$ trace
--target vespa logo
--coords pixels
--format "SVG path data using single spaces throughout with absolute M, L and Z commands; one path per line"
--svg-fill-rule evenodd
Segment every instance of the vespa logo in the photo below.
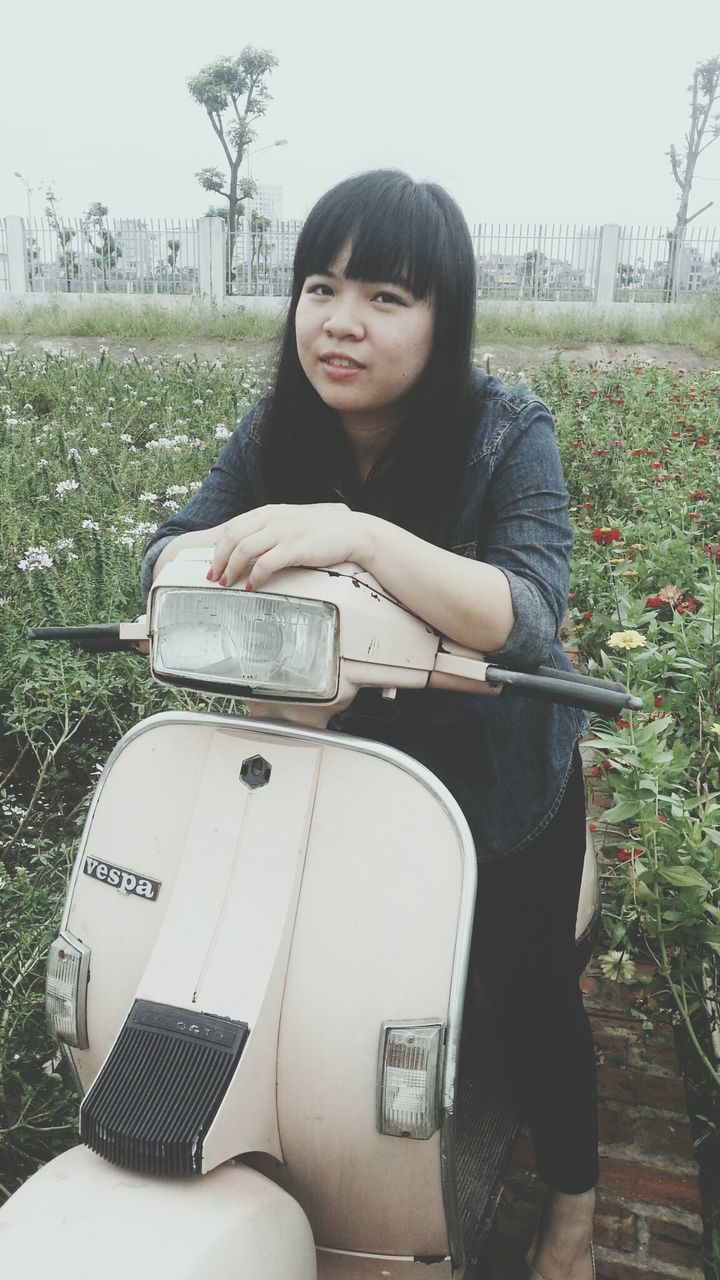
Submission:
M 121 893 L 125 895 L 134 895 L 150 901 L 156 901 L 159 892 L 160 882 L 146 878 L 124 869 L 87 856 L 83 868 L 84 874 L 117 889 Z

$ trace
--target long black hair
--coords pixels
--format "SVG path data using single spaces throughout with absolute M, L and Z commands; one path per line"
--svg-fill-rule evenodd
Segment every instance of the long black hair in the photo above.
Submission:
M 351 506 L 384 517 L 441 546 L 447 538 L 454 509 L 458 504 L 469 426 L 475 302 L 475 260 L 468 228 L 457 205 L 439 185 L 415 182 L 402 172 L 380 169 L 340 182 L 318 201 L 306 219 L 297 243 L 291 298 L 272 391 L 263 422 L 263 470 L 268 501 L 298 503 L 337 500 L 338 488 Z M 313 274 L 326 274 L 345 244 L 352 244 L 345 275 L 348 279 L 402 283 L 419 299 L 433 300 L 434 326 L 431 353 L 425 369 L 407 397 L 402 423 L 363 484 L 359 481 L 336 411 L 326 406 L 301 369 L 295 338 L 295 315 L 305 280 Z

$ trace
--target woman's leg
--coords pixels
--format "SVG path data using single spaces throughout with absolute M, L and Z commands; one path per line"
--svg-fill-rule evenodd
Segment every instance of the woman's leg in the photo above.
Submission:
M 472 960 L 493 1011 L 517 1097 L 533 1137 L 538 1173 L 554 1192 L 546 1219 L 551 1238 L 559 1214 L 566 1228 L 574 1211 L 579 1220 L 592 1220 L 591 1193 L 598 1177 L 596 1080 L 593 1040 L 578 984 L 574 945 L 576 916 L 585 849 L 585 813 L 581 763 L 578 754 L 559 812 L 541 835 L 517 855 L 480 865 Z

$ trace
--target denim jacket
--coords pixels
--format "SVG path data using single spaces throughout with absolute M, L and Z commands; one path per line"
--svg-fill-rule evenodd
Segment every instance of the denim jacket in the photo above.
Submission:
M 474 373 L 474 427 L 464 472 L 463 491 L 448 550 L 495 565 L 507 576 L 515 622 L 504 648 L 487 655 L 493 662 L 529 669 L 541 664 L 571 669 L 557 636 L 567 603 L 569 556 L 573 540 L 568 520 L 568 501 L 549 409 L 522 384 L 511 387 L 477 369 Z M 480 860 L 491 860 L 518 850 L 540 834 L 560 805 L 571 767 L 574 745 L 587 729 L 587 717 L 574 709 L 504 693 L 498 697 L 429 690 L 400 690 L 392 703 L 381 699 L 379 690 L 361 690 L 352 705 L 332 719 L 331 728 L 392 744 L 424 763 L 448 786 L 468 818 Z M 242 418 L 205 481 L 185 507 L 157 529 L 146 550 L 141 575 L 143 594 L 147 596 L 155 563 L 164 546 L 178 534 L 215 525 L 266 502 L 261 467 L 261 437 L 263 406 L 261 401 Z

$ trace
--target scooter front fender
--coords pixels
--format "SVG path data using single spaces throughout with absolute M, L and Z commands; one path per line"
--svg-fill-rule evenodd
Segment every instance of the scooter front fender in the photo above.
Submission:
M 54 1159 L 25 1183 L 0 1211 L 0 1275 L 30 1280 L 98 1280 L 156 1280 L 166 1276 L 178 1280 L 289 1280 L 317 1280 L 315 1247 L 309 1223 L 299 1204 L 276 1184 L 243 1164 L 224 1164 L 203 1177 L 171 1180 L 132 1173 L 111 1164 L 81 1145 Z

